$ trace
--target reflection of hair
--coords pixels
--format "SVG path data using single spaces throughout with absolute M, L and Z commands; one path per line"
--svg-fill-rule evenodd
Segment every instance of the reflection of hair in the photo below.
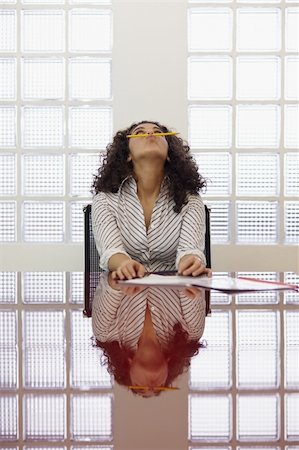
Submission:
M 168 364 L 168 376 L 165 385 L 167 386 L 171 385 L 174 380 L 181 374 L 189 368 L 190 364 L 191 358 L 199 353 L 199 348 L 205 347 L 205 345 L 197 340 L 188 340 L 188 333 L 182 329 L 181 323 L 176 323 L 173 328 L 175 332 L 175 334 L 173 338 L 170 342 L 165 352 L 166 358 L 170 358 Z
M 165 163 L 165 172 L 169 179 L 169 193 L 173 197 L 175 204 L 174 211 L 178 213 L 186 202 L 186 194 L 196 194 L 207 184 L 198 172 L 196 164 L 191 155 L 189 145 L 176 135 L 172 136 L 166 136 L 168 144 L 168 155 L 169 159 Z M 129 153 L 129 141 L 127 136 L 138 124 L 147 123 L 152 123 L 158 126 L 162 132 L 168 132 L 168 128 L 156 122 L 148 121 L 144 121 L 133 124 L 128 128 L 117 132 L 112 141 L 107 147 L 107 153 L 103 161 L 103 165 L 98 169 L 98 175 L 94 176 L 93 189 L 93 193 L 104 192 L 117 192 L 122 181 L 128 176 L 133 174 L 133 165 L 131 161 L 127 161 Z
M 164 386 L 170 386 L 177 377 L 185 371 L 186 371 L 190 364 L 191 357 L 196 355 L 201 347 L 206 346 L 197 340 L 188 340 L 188 333 L 182 329 L 181 323 L 176 323 L 173 328 L 175 333 L 173 337 L 170 341 L 166 349 L 163 350 L 165 357 L 169 358 L 168 363 L 168 375 Z M 107 365 L 107 369 L 110 374 L 113 375 L 116 382 L 121 385 L 127 386 L 131 385 L 130 373 L 129 358 L 134 356 L 134 352 L 116 341 L 108 342 L 101 342 L 94 338 L 93 339 L 93 345 L 102 349 L 103 351 L 103 364 Z M 135 393 L 139 393 L 136 389 Z

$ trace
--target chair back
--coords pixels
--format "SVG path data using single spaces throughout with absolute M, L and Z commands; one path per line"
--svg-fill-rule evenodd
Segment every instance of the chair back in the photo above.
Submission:
M 99 281 L 99 276 L 102 271 L 99 266 L 100 262 L 99 254 L 98 254 L 92 229 L 91 210 L 91 204 L 89 204 L 83 208 L 84 214 L 84 315 L 90 318 L 92 310 L 92 303 L 95 291 Z M 205 204 L 205 219 L 206 223 L 205 242 L 206 267 L 211 268 L 211 254 L 210 231 L 210 210 Z

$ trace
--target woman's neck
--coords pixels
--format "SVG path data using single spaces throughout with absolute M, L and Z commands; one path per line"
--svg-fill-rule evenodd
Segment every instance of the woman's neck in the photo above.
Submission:
M 157 168 L 157 165 L 150 167 L 147 163 L 146 166 L 138 166 L 134 168 L 134 175 L 137 185 L 137 192 L 140 199 L 157 198 L 159 194 L 161 185 L 165 175 L 164 171 L 164 167 Z

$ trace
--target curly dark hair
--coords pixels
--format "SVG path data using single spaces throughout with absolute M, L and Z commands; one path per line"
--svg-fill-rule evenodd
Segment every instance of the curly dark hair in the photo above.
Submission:
M 182 327 L 180 323 L 176 323 L 173 327 L 174 335 L 168 344 L 167 348 L 163 351 L 166 358 L 168 358 L 168 375 L 164 386 L 169 387 L 179 375 L 186 371 L 190 365 L 191 358 L 198 354 L 200 348 L 206 348 L 205 341 L 201 342 L 197 340 L 189 340 L 189 335 Z M 125 346 L 121 345 L 118 341 L 106 342 L 102 342 L 93 337 L 92 342 L 94 347 L 101 348 L 103 352 L 102 365 L 106 365 L 109 374 L 113 376 L 115 381 L 119 384 L 125 386 L 131 385 L 129 358 L 133 358 L 134 352 Z M 132 390 L 132 393 L 139 394 L 141 392 Z M 157 395 L 161 393 L 160 391 Z
M 187 194 L 198 194 L 206 185 L 206 181 L 198 172 L 197 165 L 191 154 L 189 145 L 176 135 L 166 136 L 168 144 L 168 159 L 165 163 L 165 175 L 167 175 L 169 180 L 169 194 L 173 197 L 175 204 L 174 211 L 179 213 L 183 205 L 187 203 Z M 145 123 L 151 123 L 159 127 L 163 133 L 171 131 L 165 126 L 157 122 L 143 120 L 143 121 L 133 124 L 125 130 L 121 130 L 116 133 L 111 143 L 106 146 L 106 154 L 103 159 L 103 163 L 94 177 L 92 188 L 92 193 L 105 192 L 109 192 L 116 193 L 124 179 L 128 176 L 133 174 L 133 165 L 132 161 L 127 161 L 129 153 L 129 138 L 127 137 L 136 126 Z

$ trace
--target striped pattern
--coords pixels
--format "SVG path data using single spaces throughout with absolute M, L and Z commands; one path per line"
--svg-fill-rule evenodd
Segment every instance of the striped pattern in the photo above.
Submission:
M 203 290 L 198 290 L 198 297 L 191 299 L 184 294 L 183 290 L 179 290 L 166 288 L 147 288 L 132 296 L 127 296 L 123 292 L 114 290 L 109 286 L 107 273 L 103 273 L 96 291 L 93 303 L 92 318 L 92 323 L 94 336 L 101 342 L 109 342 L 116 341 L 136 351 L 138 341 L 143 329 L 147 304 L 149 306 L 153 325 L 158 339 L 162 348 L 166 348 L 169 342 L 174 335 L 173 328 L 176 323 L 180 323 L 189 336 L 189 340 L 199 340 L 203 333 L 205 322 L 205 295 Z
M 129 177 L 123 181 L 118 193 L 99 193 L 94 197 L 92 207 L 92 225 L 96 244 L 100 257 L 100 265 L 103 270 L 108 270 L 108 260 L 114 253 L 123 253 L 143 264 L 148 271 L 173 270 L 177 269 L 180 258 L 185 255 L 191 254 L 196 255 L 205 263 L 204 249 L 205 219 L 204 205 L 199 195 L 189 195 L 188 202 L 178 214 L 173 211 L 174 202 L 168 193 L 168 185 L 165 179 L 153 209 L 150 226 L 146 231 L 143 209 L 137 194 L 137 186 L 133 177 Z

